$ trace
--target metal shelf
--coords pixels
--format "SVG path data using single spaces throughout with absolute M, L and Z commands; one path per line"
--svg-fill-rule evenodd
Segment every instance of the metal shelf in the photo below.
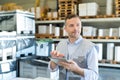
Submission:
M 35 21 L 36 24 L 42 24 L 55 23 L 64 23 L 64 20 L 51 20 L 49 21 Z
M 113 43 L 117 42 L 115 43 L 120 42 L 120 39 L 87 39 L 93 42 L 115 42 Z
M 91 41 L 94 42 L 115 42 L 113 43 L 117 42 L 116 43 L 120 42 L 120 39 L 86 39 Z M 53 41 L 60 41 L 65 39 L 53 39 Z
M 92 18 L 90 19 L 81 19 L 82 22 L 120 22 L 120 18 Z M 64 23 L 64 20 L 52 20 L 48 21 L 35 21 L 36 24 L 51 23 Z
M 99 66 L 104 67 L 109 67 L 120 68 L 120 64 L 113 64 L 103 63 L 99 63 Z

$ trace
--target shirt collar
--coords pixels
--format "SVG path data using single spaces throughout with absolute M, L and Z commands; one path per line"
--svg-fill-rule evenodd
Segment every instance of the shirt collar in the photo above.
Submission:
M 80 43 L 81 39 L 82 41 L 82 36 L 78 36 L 80 37 L 72 44 L 76 44 Z M 67 40 L 67 44 L 71 44 L 69 40 Z

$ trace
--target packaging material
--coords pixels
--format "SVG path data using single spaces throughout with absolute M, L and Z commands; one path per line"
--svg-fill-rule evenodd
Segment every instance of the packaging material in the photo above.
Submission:
M 83 33 L 82 31 L 83 36 L 97 36 L 97 28 L 95 28 L 92 26 L 83 26 Z
M 94 2 L 90 2 L 92 3 L 87 3 L 87 16 L 96 16 L 98 14 L 99 8 L 98 4 Z
M 113 36 L 116 37 L 114 36 L 118 37 L 119 35 L 119 29 L 117 28 L 110 28 L 109 31 L 109 36 L 111 37 Z
M 52 12 L 47 12 L 47 16 L 48 18 L 52 18 L 53 16 L 52 17 Z
M 98 36 L 109 36 L 109 28 L 107 29 L 98 29 Z
M 6 31 L 1 31 L 0 33 L 0 37 L 15 37 L 17 33 L 15 32 L 17 31 L 10 31 L 12 32 Z
M 38 66 L 34 66 L 30 64 L 29 64 L 26 62 L 20 61 L 20 68 L 19 69 L 20 73 L 19 71 L 20 75 L 19 73 L 20 77 L 25 78 L 32 78 L 32 79 L 37 77 L 36 71 L 36 67 Z
M 16 60 L 16 39 L 12 38 L 11 39 L 9 38 L 3 38 L 5 39 L 1 38 L 4 40 L 0 40 L 0 49 L 1 57 L 1 61 L 14 60 Z
M 92 2 L 90 3 L 85 3 L 79 4 L 79 16 L 94 16 L 98 14 L 99 10 L 99 6 L 96 2 Z
M 120 46 L 115 46 L 115 58 L 114 56 L 115 61 L 120 62 Z
M 36 56 L 42 56 L 46 57 L 50 56 L 50 53 L 52 49 L 52 40 L 48 39 L 40 39 L 36 41 L 37 46 L 36 49 L 37 53 L 36 51 Z
M 35 34 L 35 25 L 34 14 L 29 12 L 22 11 L 18 10 L 14 11 L 8 11 L 0 12 L 0 20 L 1 18 L 0 23 L 0 30 L 3 31 L 16 31 L 18 35 L 19 34 Z
M 113 0 L 106 0 L 106 14 L 108 15 L 112 15 L 113 13 Z
M 85 3 L 81 3 L 83 4 L 79 4 L 79 16 L 86 16 L 87 14 L 87 4 Z
M 55 28 L 52 24 L 48 24 L 50 25 L 47 27 L 47 32 L 46 33 L 50 34 L 54 34 L 55 30 Z
M 31 78 L 33 80 L 35 79 L 36 80 L 37 77 L 41 77 L 41 79 L 44 80 L 45 77 L 46 78 L 50 78 L 50 73 L 48 69 L 48 64 L 45 65 L 44 63 L 40 63 L 39 61 L 39 64 L 37 66 L 31 63 L 24 60 L 25 61 L 20 61 L 20 67 L 19 72 L 20 70 L 20 77 L 25 78 Z M 43 79 L 42 79 L 42 78 L 43 78 Z
M 60 36 L 60 27 L 55 27 L 55 36 Z
M 17 37 L 17 42 L 16 40 L 17 45 L 16 43 L 17 48 L 15 49 L 17 49 L 16 52 L 16 56 L 17 58 L 24 57 L 31 56 L 35 55 L 35 41 L 34 37 Z
M 41 34 L 46 34 L 47 32 L 47 25 L 39 25 L 38 28 L 38 33 Z
M 53 16 L 52 14 L 53 18 L 58 18 L 58 12 L 57 11 L 53 11 Z
M 40 7 L 36 7 L 36 8 L 35 12 L 36 10 L 35 14 L 35 18 L 40 19 L 41 17 L 41 13 L 40 15 L 41 11 Z
M 107 43 L 107 60 L 113 60 L 114 48 L 114 43 Z
M 103 44 L 101 43 L 97 43 L 95 44 L 99 47 L 98 60 L 102 60 L 103 58 Z
M 9 62 L 5 62 L 0 64 L 1 68 L 0 66 L 1 69 L 0 70 L 0 80 L 11 80 L 16 77 L 16 61 L 11 61 Z

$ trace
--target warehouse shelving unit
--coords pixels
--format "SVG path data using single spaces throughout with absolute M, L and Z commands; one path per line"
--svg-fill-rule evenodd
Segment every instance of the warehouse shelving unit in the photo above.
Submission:
M 112 18 L 95 18 L 81 19 L 83 25 L 89 25 L 94 26 L 100 28 L 98 27 L 104 28 L 109 27 L 107 28 L 114 27 L 112 28 L 116 27 L 114 28 L 119 27 L 120 22 L 120 18 L 118 17 L 114 17 Z M 120 41 L 119 37 L 118 39 L 87 39 L 89 40 L 96 43 L 119 43 Z M 36 27 L 38 26 L 36 25 L 43 24 L 64 24 L 64 20 L 53 20 L 49 21 L 35 21 Z M 120 68 L 120 65 L 119 64 L 112 64 L 108 63 L 110 64 L 106 63 L 108 64 L 104 63 L 100 63 L 100 66 L 104 65 L 102 66 L 109 66 L 107 67 L 111 66 L 115 67 L 117 65 L 117 68 L 119 66 Z M 53 39 L 53 41 L 58 41 L 63 40 L 66 38 L 62 38 L 58 39 Z

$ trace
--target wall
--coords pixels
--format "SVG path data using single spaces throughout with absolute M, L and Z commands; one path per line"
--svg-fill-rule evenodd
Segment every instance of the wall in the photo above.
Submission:
M 0 0 L 0 5 L 2 5 L 6 3 L 12 2 L 17 4 L 23 6 L 24 9 L 28 9 L 29 8 L 34 7 L 35 3 L 35 0 Z M 39 0 L 41 1 L 40 4 L 42 7 L 44 4 L 53 9 L 56 9 L 57 5 L 57 0 Z
M 34 7 L 35 3 L 35 0 L 0 0 L 0 5 L 10 2 L 13 2 L 18 4 L 19 5 L 23 6 L 24 9 L 28 9 L 29 8 Z M 100 14 L 105 14 L 106 12 L 106 1 L 108 0 L 82 0 L 82 4 L 83 3 L 90 2 L 95 2 L 99 4 L 100 10 Z M 52 9 L 57 9 L 57 0 L 39 0 L 41 1 L 40 4 L 41 6 L 46 5 Z M 115 10 L 114 7 L 115 4 L 113 4 L 113 10 Z M 81 0 L 79 0 L 80 1 L 81 3 Z M 116 0 L 112 0 L 114 1 Z M 113 1 L 113 3 L 114 3 L 114 2 Z M 113 12 L 114 14 L 114 11 Z

